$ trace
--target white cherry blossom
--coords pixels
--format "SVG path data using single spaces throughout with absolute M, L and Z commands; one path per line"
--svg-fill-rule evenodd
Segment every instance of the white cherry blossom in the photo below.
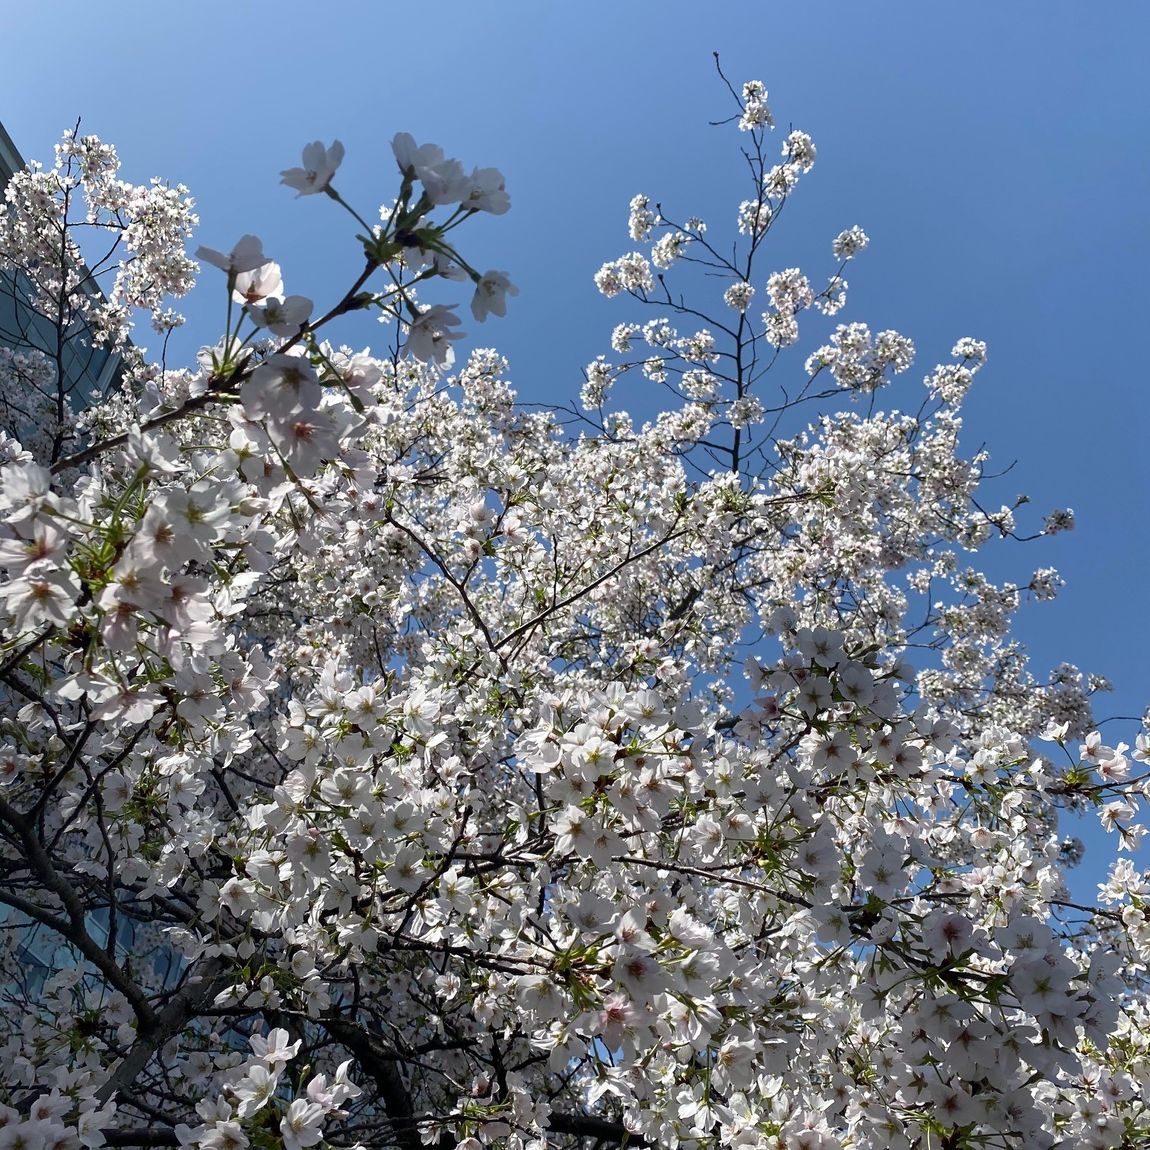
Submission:
M 963 452 L 961 408 L 989 360 L 980 340 L 948 340 L 922 386 L 901 378 L 921 349 L 854 316 L 813 340 L 805 328 L 847 307 L 840 267 L 868 244 L 856 227 L 837 236 L 826 271 L 768 264 L 784 200 L 802 192 L 816 146 L 798 129 L 778 149 L 763 83 L 729 87 L 745 182 L 732 196 L 731 232 L 631 199 L 625 253 L 603 263 L 594 284 L 623 309 L 586 372 L 585 411 L 519 405 L 496 350 L 461 352 L 452 276 L 472 278 L 476 319 L 505 312 L 508 273 L 474 271 L 461 239 L 476 213 L 508 210 L 503 178 L 399 134 L 386 207 L 371 233 L 329 185 L 343 148 L 312 143 L 284 178 L 317 208 L 353 214 L 365 270 L 320 307 L 290 295 L 256 237 L 200 257 L 228 273 L 218 290 L 226 323 L 187 370 L 131 353 L 122 386 L 103 396 L 65 395 L 53 364 L 23 348 L 0 360 L 0 959 L 7 1004 L 0 1020 L 0 1142 L 13 1145 L 370 1146 L 555 1147 L 1003 1147 L 1145 1144 L 1150 880 L 1136 860 L 1150 788 L 1147 730 L 1096 729 L 1091 703 L 1106 681 L 1070 665 L 1032 668 L 1015 637 L 1015 613 L 1056 593 L 1058 573 L 1033 561 L 1028 584 L 994 580 L 977 566 L 990 538 L 1067 530 L 1074 516 L 1001 501 L 984 452 Z M 44 313 L 83 316 L 125 352 L 132 307 L 152 314 L 190 285 L 186 192 L 125 184 L 106 144 L 66 136 L 55 166 L 17 175 L 0 217 L 2 271 L 26 277 Z M 98 227 L 136 256 L 109 276 L 109 315 L 83 301 L 74 229 Z M 1096 905 L 1068 897 L 1066 871 L 1086 850 L 1058 820 L 1085 811 L 1113 833 Z M 341 343 L 360 312 L 390 323 L 377 353 Z M 697 296 L 688 276 L 705 243 L 709 273 Z
M 303 148 L 302 167 L 288 169 L 281 172 L 281 183 L 296 190 L 299 196 L 323 192 L 330 184 L 344 157 L 345 149 L 341 142 L 337 140 L 327 147 L 320 141 L 314 141 Z

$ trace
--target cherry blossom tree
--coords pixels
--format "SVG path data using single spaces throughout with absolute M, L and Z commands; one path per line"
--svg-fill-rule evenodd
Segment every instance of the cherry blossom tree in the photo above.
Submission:
M 1135 869 L 1150 733 L 1104 746 L 1090 714 L 1097 681 L 1066 665 L 1038 677 L 1011 632 L 1019 605 L 1057 593 L 1055 571 L 996 586 L 972 564 L 992 537 L 1035 538 L 1073 526 L 1068 510 L 1026 527 L 1021 502 L 993 509 L 982 454 L 961 453 L 961 405 L 988 352 L 967 335 L 923 374 L 908 336 L 846 321 L 846 268 L 869 244 L 857 225 L 833 238 L 818 275 L 769 267 L 771 233 L 816 163 L 815 143 L 799 130 L 778 138 L 762 83 L 726 87 L 747 180 L 727 220 L 678 219 L 644 194 L 630 201 L 630 251 L 603 265 L 595 284 L 628 309 L 570 408 L 522 407 L 495 350 L 464 351 L 455 282 L 477 321 L 508 312 L 509 273 L 471 267 L 456 237 L 473 215 L 509 210 L 503 178 L 397 134 L 394 196 L 370 223 L 337 189 L 343 146 L 309 143 L 282 183 L 355 222 L 364 260 L 326 307 L 293 293 L 256 236 L 196 252 L 224 320 L 192 368 L 172 369 L 128 340 L 141 313 L 161 335 L 182 321 L 169 305 L 193 286 L 193 205 L 185 188 L 123 183 L 112 147 L 66 134 L 53 164 L 14 177 L 0 219 L 0 266 L 59 335 L 57 356 L 31 346 L 0 351 L 0 664 L 1 1146 L 370 1147 L 537 1150 L 545 1145 L 783 1148 L 1136 1147 L 1150 1140 L 1149 877 Z M 1064 875 L 1082 852 L 1058 819 L 1090 810 L 1113 832 L 1117 850 L 1097 906 L 1072 901 Z M 124 357 L 113 394 L 83 394 L 64 356 L 79 337 Z M 382 355 L 334 341 L 366 314 L 385 323 Z M 648 420 L 620 408 L 655 389 L 665 402 Z

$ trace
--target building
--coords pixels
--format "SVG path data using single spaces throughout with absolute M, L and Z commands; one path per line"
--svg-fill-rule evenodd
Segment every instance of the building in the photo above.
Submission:
M 72 322 L 62 331 L 56 322 L 31 306 L 28 279 L 20 273 L 2 269 L 3 255 L 0 251 L 0 347 L 15 352 L 34 350 L 44 353 L 54 364 L 62 385 L 60 389 L 76 409 L 83 409 L 89 397 L 107 394 L 118 382 L 121 357 L 94 343 L 83 320 Z M 8 133 L 0 122 L 0 192 L 4 189 L 12 175 L 25 167 L 24 161 Z M 13 408 L 19 409 L 19 396 L 0 393 L 0 418 L 6 423 L 13 422 Z M 0 389 L 4 384 L 6 375 L 0 370 Z
M 0 251 L 0 432 L 8 431 L 30 448 L 37 438 L 35 424 L 46 403 L 53 406 L 59 392 L 71 400 L 74 410 L 82 410 L 93 396 L 103 395 L 118 384 L 121 357 L 95 345 L 84 322 L 73 322 L 64 330 L 32 306 L 27 277 L 4 266 Z M 0 1009 L 17 1013 L 40 996 L 47 978 L 56 971 L 76 968 L 80 960 L 56 935 L 0 903 L 0 943 L 9 951 L 7 967 L 0 963 Z M 12 353 L 40 351 L 55 365 L 62 387 L 53 386 L 48 397 L 29 394 L 29 386 L 13 369 Z M 24 161 L 4 127 L 0 123 L 0 193 L 14 173 L 24 168 Z M 105 942 L 108 916 L 93 915 L 88 926 Z M 131 924 L 120 922 L 117 942 L 123 947 L 130 936 Z M 7 702 L 7 688 L 2 688 L 0 701 Z

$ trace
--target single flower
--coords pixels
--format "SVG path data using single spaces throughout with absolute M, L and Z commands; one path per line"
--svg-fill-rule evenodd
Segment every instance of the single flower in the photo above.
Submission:
M 483 322 L 490 313 L 503 318 L 506 314 L 506 295 L 518 296 L 518 288 L 511 283 L 507 273 L 493 270 L 485 273 L 477 283 L 474 296 L 471 302 L 471 310 L 474 317 L 478 322 Z
M 393 139 L 392 148 L 404 179 L 416 179 L 423 183 L 426 194 L 432 203 L 439 205 L 461 202 L 471 194 L 475 177 L 468 177 L 459 161 L 446 158 L 441 148 L 434 144 L 418 145 L 409 133 L 398 133 Z
M 253 1034 L 249 1040 L 253 1054 L 271 1069 L 285 1065 L 297 1054 L 301 1044 L 300 1040 L 291 1043 L 287 1030 L 281 1028 L 275 1028 L 265 1037 L 259 1034 Z
M 213 249 L 202 246 L 197 249 L 196 256 L 201 260 L 223 270 L 230 275 L 253 271 L 270 262 L 263 252 L 261 239 L 253 235 L 243 235 L 230 252 L 225 254 Z
M 268 261 L 255 269 L 239 272 L 236 277 L 232 298 L 238 303 L 250 305 L 258 303 L 270 297 L 284 297 L 284 288 L 280 265 L 273 261 Z
M 284 420 L 290 414 L 317 409 L 322 391 L 315 370 L 304 357 L 284 354 L 271 355 L 259 365 L 241 387 L 240 397 L 246 417 L 254 420 L 266 417 L 276 420 Z
M 475 168 L 468 180 L 468 187 L 462 198 L 463 206 L 472 210 L 485 211 L 491 214 L 500 215 L 506 213 L 510 207 L 510 198 L 505 189 L 504 177 L 497 168 Z
M 313 301 L 301 295 L 291 295 L 284 298 L 271 297 L 265 300 L 262 306 L 251 307 L 249 315 L 256 326 L 270 330 L 274 334 L 285 338 L 295 335 L 309 319 L 313 308 Z
M 299 196 L 323 192 L 329 185 L 341 163 L 345 153 L 344 147 L 340 141 L 335 140 L 330 147 L 325 147 L 321 141 L 312 142 L 303 148 L 302 167 L 288 169 L 281 172 L 281 183 L 297 190 Z
M 432 170 L 445 162 L 445 156 L 441 148 L 433 144 L 417 145 L 410 133 L 400 132 L 393 138 L 392 149 L 400 169 L 405 178 L 423 180 L 425 173 Z
M 461 321 L 453 312 L 453 306 L 434 305 L 421 313 L 408 327 L 406 349 L 412 357 L 423 362 L 433 362 L 442 366 L 452 364 L 454 357 L 450 342 L 463 338 L 463 332 L 450 332 L 450 328 L 459 325 Z
M 293 1100 L 281 1122 L 279 1128 L 285 1150 L 298 1150 L 315 1145 L 322 1140 L 322 1126 L 325 1114 L 322 1107 L 316 1103 L 298 1098 Z

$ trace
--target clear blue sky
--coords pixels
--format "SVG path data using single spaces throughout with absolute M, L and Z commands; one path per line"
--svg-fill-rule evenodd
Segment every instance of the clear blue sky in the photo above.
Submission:
M 639 190 L 662 199 L 671 211 L 725 224 L 737 199 L 737 134 L 706 127 L 728 111 L 710 57 L 717 49 L 732 80 L 764 79 L 777 120 L 812 133 L 820 161 L 789 208 L 764 269 L 827 266 L 830 237 L 857 222 L 871 234 L 871 248 L 851 269 L 852 298 L 845 316 L 913 336 L 924 372 L 964 334 L 987 340 L 991 357 L 967 403 L 967 447 L 989 446 L 993 465 L 1017 464 L 995 489 L 1000 503 L 1029 492 L 1036 518 L 1055 505 L 1075 508 L 1075 532 L 990 557 L 992 574 L 1025 583 L 1035 566 L 1057 565 L 1069 583 L 1058 601 L 1027 610 L 1021 630 L 1039 670 L 1064 660 L 1110 676 L 1118 688 L 1099 713 L 1137 715 L 1150 699 L 1150 616 L 1143 587 L 1150 505 L 1143 452 L 1150 441 L 1145 367 L 1137 349 L 1147 325 L 1150 179 L 1150 107 L 1144 83 L 1150 7 L 1144 0 L 970 0 L 962 4 L 660 0 L 404 4 L 347 0 L 326 4 L 121 1 L 113 9 L 76 0 L 5 8 L 0 116 L 25 156 L 48 159 L 56 137 L 75 122 L 118 145 L 130 180 L 159 175 L 191 186 L 202 220 L 198 241 L 223 249 L 250 230 L 283 265 L 288 289 L 330 300 L 358 268 L 359 255 L 332 204 L 294 198 L 277 181 L 308 140 L 342 138 L 348 151 L 338 183 L 350 201 L 370 210 L 395 190 L 389 138 L 404 129 L 471 164 L 500 166 L 514 200 L 511 214 L 467 229 L 463 251 L 479 266 L 506 269 L 522 290 L 507 319 L 475 334 L 511 357 L 513 379 L 526 400 L 567 400 L 578 392 L 581 365 L 607 349 L 611 326 L 631 316 L 597 296 L 590 279 L 600 263 L 627 250 L 626 203 Z M 209 268 L 189 311 L 196 343 L 214 337 L 219 287 Z M 382 333 L 368 325 L 348 340 L 366 344 Z M 1106 735 L 1133 734 L 1134 724 L 1111 723 Z

